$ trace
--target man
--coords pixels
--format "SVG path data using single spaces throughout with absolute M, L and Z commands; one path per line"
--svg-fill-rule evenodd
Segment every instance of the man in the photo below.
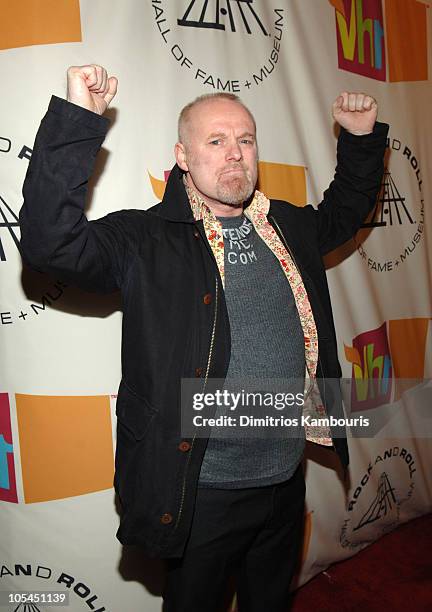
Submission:
M 94 159 L 106 133 L 108 121 L 101 116 L 117 92 L 117 79 L 96 65 L 68 69 L 68 102 L 54 97 L 39 130 L 24 187 L 25 201 L 20 215 L 23 257 L 34 267 L 96 291 L 123 291 L 122 379 L 117 402 L 118 419 L 115 486 L 123 508 L 118 536 L 123 544 L 141 544 L 150 555 L 167 559 L 166 611 L 217 611 L 230 573 L 235 570 L 240 611 L 287 610 L 290 583 L 300 545 L 304 498 L 304 481 L 300 465 L 305 434 L 272 443 L 235 440 L 181 435 L 181 379 L 196 377 L 202 390 L 209 389 L 214 379 L 257 376 L 318 381 L 323 403 L 316 410 L 320 417 L 340 411 L 324 381 L 340 377 L 331 307 L 322 256 L 353 236 L 373 205 L 382 179 L 386 126 L 376 123 L 377 104 L 369 95 L 343 92 L 333 104 L 333 116 L 341 127 L 336 175 L 317 210 L 269 200 L 255 189 L 257 177 L 257 146 L 255 122 L 249 110 L 233 95 L 202 96 L 182 110 L 179 120 L 179 141 L 175 146 L 176 165 L 170 174 L 163 202 L 149 210 L 124 210 L 89 223 L 83 212 L 86 190 Z M 328 427 L 306 429 L 306 438 L 336 449 L 344 466 L 348 463 L 346 440 L 332 437 Z M 249 266 L 239 266 L 235 256 L 243 249 L 254 253 Z

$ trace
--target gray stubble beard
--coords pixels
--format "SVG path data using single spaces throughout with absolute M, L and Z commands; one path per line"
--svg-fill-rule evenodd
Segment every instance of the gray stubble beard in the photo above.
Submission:
M 218 200 L 222 203 L 234 207 L 238 207 L 250 198 L 255 189 L 255 185 L 256 181 L 254 182 L 248 171 L 244 170 L 243 176 L 230 179 L 227 184 L 223 182 L 218 182 L 216 191 Z

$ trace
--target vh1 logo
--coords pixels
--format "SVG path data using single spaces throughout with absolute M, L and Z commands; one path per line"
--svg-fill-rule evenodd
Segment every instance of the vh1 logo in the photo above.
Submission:
M 335 9 L 338 56 L 338 68 L 378 80 L 394 82 L 428 80 L 427 41 L 427 28 L 426 11 L 428 6 L 417 0 L 385 0 L 383 12 L 383 0 L 328 0 Z
M 430 317 L 416 317 L 412 318 L 390 320 L 385 322 L 378 328 L 362 332 L 352 340 L 352 346 L 344 345 L 345 357 L 352 365 L 351 411 L 370 409 L 399 400 L 405 391 L 416 386 L 423 380 L 427 348 L 427 339 L 430 335 Z

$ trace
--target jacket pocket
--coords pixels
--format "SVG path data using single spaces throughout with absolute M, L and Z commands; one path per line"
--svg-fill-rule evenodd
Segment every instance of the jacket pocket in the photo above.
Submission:
M 135 440 L 140 440 L 144 438 L 152 420 L 158 412 L 152 407 L 145 398 L 138 395 L 122 380 L 119 388 L 116 406 L 117 421 L 127 429 L 131 433 Z

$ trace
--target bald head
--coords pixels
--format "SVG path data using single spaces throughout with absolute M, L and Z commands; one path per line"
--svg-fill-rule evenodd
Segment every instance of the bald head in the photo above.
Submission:
M 194 113 L 200 106 L 210 104 L 215 101 L 220 100 L 224 100 L 236 103 L 246 111 L 250 117 L 256 131 L 256 123 L 253 115 L 239 97 L 234 94 L 221 92 L 216 93 L 205 94 L 198 97 L 186 105 L 180 112 L 178 120 L 178 141 L 186 145 L 187 145 L 189 140 L 189 134 Z

